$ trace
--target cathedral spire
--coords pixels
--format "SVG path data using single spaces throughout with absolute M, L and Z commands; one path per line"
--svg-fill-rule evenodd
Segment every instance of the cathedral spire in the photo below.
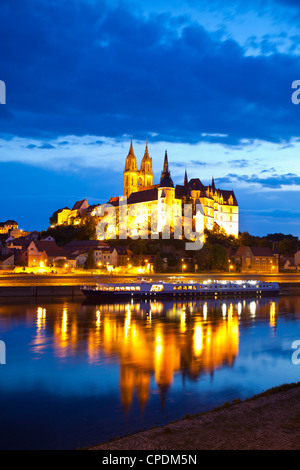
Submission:
M 185 170 L 184 183 L 185 188 L 188 184 L 187 170 L 185 166 Z
M 125 169 L 123 173 L 124 177 L 124 189 L 123 194 L 128 197 L 132 192 L 136 192 L 137 191 L 138 183 L 138 175 L 139 173 L 137 167 L 137 163 L 133 148 L 132 140 L 132 136 L 131 139 L 130 148 L 126 158 L 125 167 Z
M 164 161 L 163 171 L 161 177 L 162 178 L 168 174 L 169 174 L 168 159 L 167 150 L 165 150 L 165 154 Z
M 215 189 L 215 185 L 214 178 L 212 175 L 212 185 L 213 191 Z
M 130 147 L 129 151 L 128 156 L 130 155 L 135 156 L 134 153 L 132 141 L 132 137 L 131 135 L 131 140 Z
M 150 159 L 148 148 L 147 141 L 146 139 L 146 145 L 144 154 L 143 159 L 143 160 Z

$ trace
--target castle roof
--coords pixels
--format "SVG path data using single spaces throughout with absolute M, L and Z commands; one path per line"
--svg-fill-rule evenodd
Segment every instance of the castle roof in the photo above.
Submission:
M 163 170 L 161 176 L 161 178 L 159 186 L 161 188 L 166 188 L 171 187 L 169 188 L 174 188 L 174 185 L 170 175 L 168 164 L 168 160 L 167 151 L 165 151 L 164 164 Z
M 161 179 L 159 186 L 161 188 L 174 188 L 174 185 L 169 172 L 166 172 L 165 176 L 162 178 Z
M 190 190 L 196 190 L 205 191 L 206 189 L 206 188 L 202 183 L 199 178 L 194 178 L 189 181 L 188 186 Z
M 142 191 L 131 193 L 127 200 L 127 204 L 132 204 L 139 203 L 143 202 L 154 201 L 158 199 L 158 193 L 157 184 L 156 186 L 149 188 L 151 189 L 146 189 Z

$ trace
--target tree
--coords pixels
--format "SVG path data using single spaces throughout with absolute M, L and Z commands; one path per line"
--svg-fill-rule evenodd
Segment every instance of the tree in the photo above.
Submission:
M 95 269 L 94 250 L 90 248 L 88 252 L 84 267 L 86 269 Z
M 297 237 L 293 237 L 292 239 L 290 238 L 285 238 L 281 241 L 278 241 L 277 245 L 278 253 L 281 255 L 288 256 L 292 256 L 297 252 L 298 248 L 298 241 Z
M 161 257 L 159 251 L 156 255 L 154 262 L 153 267 L 155 273 L 159 273 L 163 272 L 164 268 L 163 261 Z
M 58 268 L 63 268 L 65 266 L 66 262 L 66 260 L 64 259 L 58 259 L 54 261 L 54 266 Z
M 58 220 L 58 211 L 55 211 L 52 215 L 51 217 L 50 215 L 49 221 L 50 225 L 56 225 Z
M 208 264 L 210 269 L 215 270 L 213 269 L 220 270 L 225 270 L 227 269 L 228 259 L 228 255 L 227 251 L 223 246 L 218 244 L 213 244 L 215 245 L 209 245 L 208 247 L 209 251 L 209 255 Z

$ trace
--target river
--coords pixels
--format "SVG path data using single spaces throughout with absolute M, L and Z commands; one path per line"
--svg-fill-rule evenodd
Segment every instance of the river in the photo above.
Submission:
M 90 445 L 156 425 L 164 424 L 189 414 L 205 411 L 237 398 L 244 399 L 271 387 L 300 380 L 300 366 L 292 362 L 292 343 L 300 338 L 300 295 L 285 295 L 280 297 L 216 299 L 192 301 L 131 303 L 95 305 L 70 298 L 5 299 L 0 302 L 0 340 L 4 342 L 6 351 L 6 364 L 0 364 L 0 412 L 1 418 L 0 449 L 72 449 Z

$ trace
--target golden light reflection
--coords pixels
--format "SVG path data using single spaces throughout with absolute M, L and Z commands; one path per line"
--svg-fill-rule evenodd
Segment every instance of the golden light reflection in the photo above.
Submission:
M 37 327 L 38 329 L 45 328 L 46 318 L 46 309 L 41 307 L 38 307 L 37 312 Z
M 228 314 L 228 319 L 229 319 L 231 320 L 233 316 L 233 305 L 231 302 L 229 307 Z
M 276 304 L 273 300 L 273 302 L 270 302 L 270 325 L 271 327 L 275 327 L 276 325 Z
M 227 306 L 224 302 L 222 305 L 222 314 L 223 318 L 226 317 L 227 310 Z
M 67 330 L 68 314 L 67 308 L 64 308 L 63 312 L 62 321 L 62 325 L 61 330 L 64 336 L 65 335 L 66 335 Z
M 124 335 L 125 339 L 127 339 L 129 330 L 131 326 L 131 316 L 130 305 L 127 306 L 127 311 L 125 319 L 124 328 Z
M 96 315 L 96 321 L 95 323 L 98 330 L 100 329 L 101 323 L 101 314 L 99 310 L 97 310 Z
M 251 301 L 249 306 L 250 312 L 252 318 L 255 318 L 256 312 L 256 303 L 255 301 Z
M 185 333 L 186 329 L 186 314 L 185 310 L 183 310 L 181 311 L 180 320 L 180 329 L 181 333 Z
M 196 356 L 199 356 L 201 353 L 203 345 L 203 335 L 202 326 L 199 322 L 195 327 L 194 338 L 194 351 Z
M 208 312 L 207 308 L 207 304 L 206 302 L 203 306 L 203 319 L 206 320 L 207 318 L 207 310 Z
M 239 340 L 238 313 L 243 304 L 236 302 L 217 301 L 212 305 L 208 302 L 155 302 L 140 304 L 109 304 L 98 307 L 86 307 L 86 315 L 82 326 L 81 319 L 71 305 L 65 305 L 55 317 L 53 331 L 55 353 L 61 358 L 80 353 L 87 356 L 90 364 L 100 363 L 104 357 L 119 357 L 121 371 L 120 386 L 123 406 L 127 410 L 134 396 L 138 397 L 142 409 L 149 398 L 149 385 L 152 376 L 160 393 L 164 393 L 171 384 L 174 376 L 182 371 L 189 376 L 195 378 L 205 374 L 211 374 L 225 364 L 232 365 L 238 352 Z M 46 310 L 40 307 L 37 310 L 37 323 L 39 329 L 46 321 Z M 86 326 L 87 317 L 90 326 Z

